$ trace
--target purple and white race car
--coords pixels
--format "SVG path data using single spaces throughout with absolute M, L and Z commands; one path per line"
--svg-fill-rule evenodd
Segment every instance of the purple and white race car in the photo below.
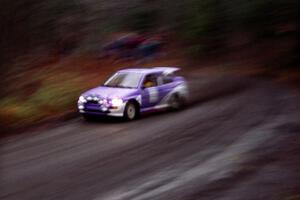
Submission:
M 138 117 L 142 113 L 158 110 L 166 108 L 179 109 L 184 106 L 188 99 L 188 90 L 186 81 L 183 77 L 175 75 L 175 72 L 179 70 L 179 68 L 171 67 L 154 67 L 156 68 L 130 69 L 124 69 L 117 72 L 106 81 L 103 85 L 87 91 L 80 96 L 78 102 L 78 108 L 80 113 L 88 120 L 91 116 L 100 115 L 122 117 L 128 120 L 132 120 Z

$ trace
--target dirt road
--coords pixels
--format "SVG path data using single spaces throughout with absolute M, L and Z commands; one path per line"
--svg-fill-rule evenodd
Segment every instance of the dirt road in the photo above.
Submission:
M 99 120 L 95 122 L 86 122 L 80 118 L 70 120 L 48 130 L 39 130 L 5 138 L 0 141 L 0 199 L 33 200 L 53 199 L 88 200 L 231 200 L 282 200 L 294 198 L 300 180 L 299 165 L 299 117 L 297 108 L 298 98 L 290 91 L 267 81 L 243 80 L 231 77 L 219 78 L 213 81 L 198 77 L 190 77 L 192 104 L 184 111 L 153 114 L 129 123 L 116 120 Z

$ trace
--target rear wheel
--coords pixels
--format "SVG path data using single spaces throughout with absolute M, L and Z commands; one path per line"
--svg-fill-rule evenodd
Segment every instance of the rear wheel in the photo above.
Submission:
M 173 94 L 175 95 L 172 95 L 170 99 L 169 104 L 172 110 L 179 110 L 183 108 L 184 106 L 184 102 L 183 98 L 182 98 L 177 94 Z
M 128 102 L 125 107 L 124 114 L 124 118 L 127 120 L 132 120 L 136 119 L 139 113 L 137 106 L 132 102 Z

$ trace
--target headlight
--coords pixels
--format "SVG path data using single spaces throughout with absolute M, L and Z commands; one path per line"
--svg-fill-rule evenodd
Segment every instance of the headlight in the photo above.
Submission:
M 123 104 L 123 100 L 119 98 L 113 98 L 111 101 L 111 105 L 114 107 L 118 107 L 122 105 Z
M 86 101 L 85 97 L 84 96 L 80 96 L 78 102 L 83 103 L 87 102 Z

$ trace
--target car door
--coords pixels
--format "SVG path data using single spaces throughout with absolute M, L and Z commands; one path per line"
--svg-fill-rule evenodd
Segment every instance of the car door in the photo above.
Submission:
M 167 100 L 167 98 L 171 91 L 173 90 L 175 85 L 174 84 L 173 78 L 174 77 L 161 74 L 158 78 L 158 87 L 157 87 L 159 94 L 159 100 L 160 104 L 164 104 Z
M 142 89 L 141 93 L 142 97 L 142 108 L 147 108 L 155 106 L 159 101 L 159 91 L 157 87 L 158 85 L 157 81 L 158 75 L 153 73 L 154 74 L 150 74 L 146 75 L 143 81 L 142 85 Z

